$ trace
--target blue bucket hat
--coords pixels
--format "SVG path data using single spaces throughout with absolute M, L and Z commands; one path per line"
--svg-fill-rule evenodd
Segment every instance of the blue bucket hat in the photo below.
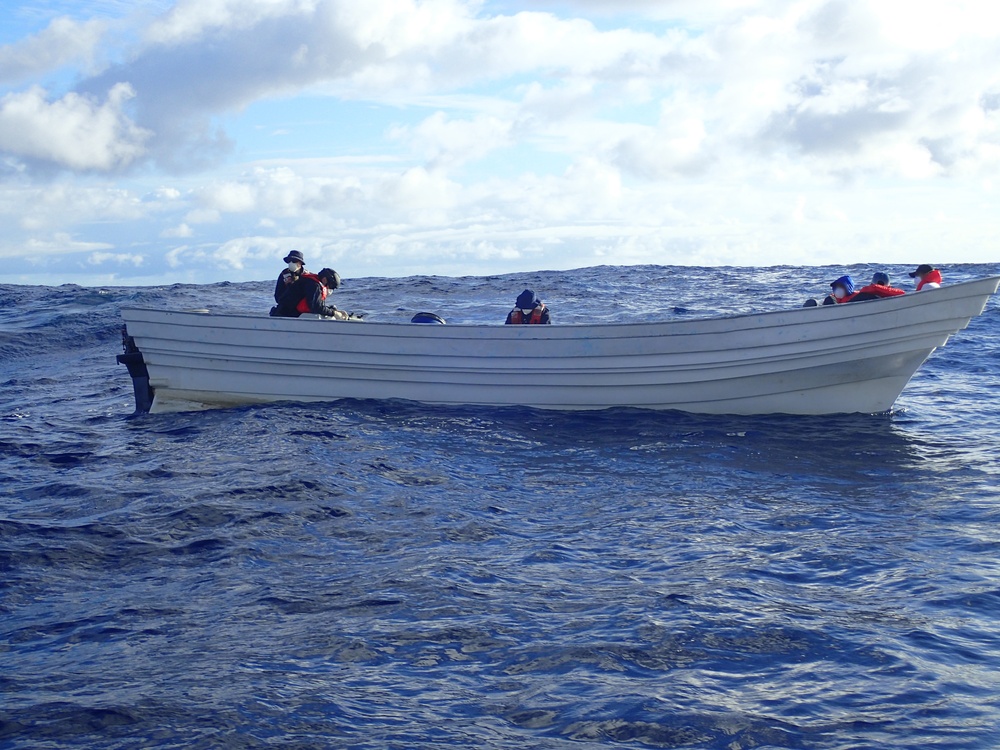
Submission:
M 843 286 L 847 294 L 853 294 L 855 290 L 853 279 L 848 274 L 837 279 L 831 283 L 831 287 L 835 288 L 838 286 Z

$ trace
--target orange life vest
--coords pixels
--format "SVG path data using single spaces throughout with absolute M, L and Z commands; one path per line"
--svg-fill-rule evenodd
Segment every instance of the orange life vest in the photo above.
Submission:
M 886 285 L 870 284 L 858 290 L 858 294 L 871 294 L 877 297 L 884 298 L 888 297 L 904 295 L 906 291 Z
M 545 308 L 545 304 L 540 304 L 532 309 L 530 316 L 525 321 L 525 317 L 521 309 L 515 308 L 511 313 L 511 324 L 520 324 L 524 323 L 533 324 L 540 324 L 542 321 L 542 315 Z
M 942 275 L 939 270 L 933 269 L 922 277 L 916 288 L 916 291 L 920 291 L 925 285 L 933 283 L 941 284 L 943 282 Z

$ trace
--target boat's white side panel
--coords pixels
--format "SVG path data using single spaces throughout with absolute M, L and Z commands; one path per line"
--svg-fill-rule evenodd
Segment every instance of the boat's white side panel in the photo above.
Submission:
M 810 414 L 888 410 L 926 356 L 981 312 L 1000 281 L 999 276 L 885 300 L 739 316 L 675 322 L 605 325 L 526 326 L 360 323 L 128 309 L 123 311 L 128 330 L 143 354 L 155 393 L 153 411 L 283 400 L 314 401 L 342 398 L 405 399 L 438 404 L 524 405 L 556 409 L 588 409 L 628 406 L 712 413 L 787 413 Z

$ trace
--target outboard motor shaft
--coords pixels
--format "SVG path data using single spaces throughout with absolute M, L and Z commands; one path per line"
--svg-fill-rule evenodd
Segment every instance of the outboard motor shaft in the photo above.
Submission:
M 151 407 L 154 394 L 154 390 L 149 386 L 149 375 L 141 352 L 137 347 L 132 337 L 128 335 L 127 328 L 124 324 L 122 330 L 123 353 L 116 356 L 117 362 L 126 366 L 132 379 L 136 406 L 135 414 L 148 413 Z

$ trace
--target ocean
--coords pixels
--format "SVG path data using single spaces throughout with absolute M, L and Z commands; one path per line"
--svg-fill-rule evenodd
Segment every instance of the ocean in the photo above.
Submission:
M 699 416 L 631 410 L 565 414 L 516 408 L 437 408 L 398 402 L 283 404 L 164 415 L 135 415 L 131 380 L 114 358 L 121 350 L 121 306 L 267 313 L 274 278 L 259 282 L 151 287 L 0 286 L 0 748 L 624 748 L 807 748 L 1000 748 L 1000 298 L 928 359 L 888 414 L 817 417 Z M 553 323 L 668 319 L 797 307 L 846 271 L 867 282 L 876 266 L 707 268 L 616 266 L 498 276 L 346 279 L 333 301 L 372 320 L 404 320 L 425 309 L 454 322 L 502 321 L 518 292 L 531 287 L 552 309 Z M 1000 273 L 1000 264 L 944 266 L 946 283 Z M 888 266 L 892 280 L 912 290 L 904 267 Z M 529 360 L 521 376 L 528 390 L 536 380 Z

